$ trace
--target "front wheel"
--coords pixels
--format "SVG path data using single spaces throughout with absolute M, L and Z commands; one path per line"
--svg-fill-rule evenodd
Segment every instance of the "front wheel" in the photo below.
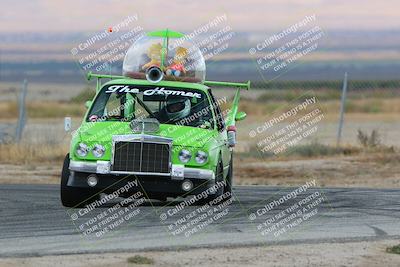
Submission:
M 206 204 L 222 195 L 224 192 L 224 186 L 219 186 L 215 193 L 211 195 L 210 193 L 206 198 L 201 199 L 198 204 L 201 205 L 202 205 Z M 224 181 L 223 170 L 223 164 L 221 158 L 218 162 L 215 175 L 215 185 L 219 185 L 218 184 L 223 182 Z
M 61 199 L 62 205 L 66 207 L 74 207 L 79 208 L 84 207 L 85 204 L 89 202 L 89 201 L 93 196 L 91 190 L 82 188 L 78 188 L 70 187 L 67 185 L 70 174 L 69 167 L 70 160 L 69 158 L 69 154 L 67 154 L 64 160 L 63 167 L 61 175 L 61 189 L 60 187 Z
M 228 198 L 231 198 L 232 196 L 233 178 L 233 153 L 232 153 L 230 162 L 229 166 L 229 170 L 226 179 L 226 184 L 224 188 L 224 193 L 225 193 L 229 192 L 230 194 Z

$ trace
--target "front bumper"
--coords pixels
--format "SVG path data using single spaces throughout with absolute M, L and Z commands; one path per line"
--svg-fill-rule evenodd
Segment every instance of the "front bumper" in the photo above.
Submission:
M 178 165 L 172 164 L 170 171 L 170 173 L 154 173 L 130 172 L 112 171 L 110 165 L 110 161 L 99 161 L 95 162 L 81 161 L 75 161 L 71 160 L 69 167 L 70 171 L 89 173 L 97 174 L 120 175 L 150 176 L 155 177 L 159 176 L 162 177 L 169 177 L 173 180 L 196 179 L 206 180 L 211 181 L 215 181 L 215 175 L 214 171 L 210 170 L 201 169 L 184 167 L 184 165 Z
M 171 173 L 167 174 L 141 173 L 134 173 L 116 172 L 104 167 L 105 162 L 98 162 L 71 161 L 69 166 L 70 174 L 68 181 L 68 186 L 80 188 L 89 188 L 87 181 L 87 177 L 91 174 L 95 174 L 98 178 L 98 184 L 91 189 L 100 191 L 106 193 L 111 193 L 115 190 L 124 186 L 127 182 L 137 180 L 141 186 L 131 189 L 134 191 L 144 191 L 149 197 L 154 196 L 177 196 L 184 195 L 188 193 L 182 189 L 182 182 L 187 179 L 191 180 L 193 184 L 193 189 L 189 194 L 198 194 L 215 185 L 215 175 L 213 171 L 193 168 L 187 168 L 180 165 L 177 166 L 171 165 Z

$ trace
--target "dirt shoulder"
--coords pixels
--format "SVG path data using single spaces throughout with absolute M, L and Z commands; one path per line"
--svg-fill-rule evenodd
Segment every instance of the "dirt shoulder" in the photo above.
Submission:
M 8 164 L 0 164 L 0 184 L 59 184 L 62 165 L 62 163 L 58 164 L 48 164 L 33 163 L 31 164 L 18 165 Z
M 299 159 L 272 161 L 247 158 L 236 158 L 235 173 L 235 183 L 242 185 L 261 185 L 294 186 L 305 183 L 311 177 L 317 181 L 317 186 L 322 187 L 360 187 L 383 188 L 400 188 L 400 155 L 397 153 L 380 153 L 372 154 L 364 153 L 354 156 L 344 156 L 326 157 L 315 159 Z
M 19 266 L 73 266 L 77 267 L 86 266 L 94 266 L 98 267 L 107 266 L 197 266 L 205 267 L 212 266 L 227 266 L 231 267 L 248 266 L 369 266 L 397 266 L 400 261 L 400 255 L 387 253 L 385 249 L 389 246 L 397 245 L 399 241 L 391 240 L 385 240 L 383 241 L 340 243 L 304 244 L 277 246 L 267 246 L 231 248 L 195 249 L 180 251 L 145 252 L 135 253 L 111 253 L 76 255 L 48 256 L 40 257 L 18 258 L 6 258 L 0 259 L 0 267 Z M 142 262 L 149 261 L 154 263 L 146 264 L 129 263 L 128 258 L 140 256 L 139 260 L 134 262 Z
M 378 153 L 372 154 L 364 153 L 353 156 L 338 156 L 306 159 L 302 158 L 292 159 L 283 159 L 279 160 L 273 159 L 252 158 L 236 156 L 234 163 L 234 181 L 235 185 L 260 185 L 283 186 L 294 186 L 305 183 L 311 178 L 316 179 L 318 187 L 361 187 L 384 188 L 400 188 L 400 153 Z M 0 164 L 0 184 L 58 184 L 61 171 L 62 163 L 44 164 L 39 163 L 24 165 Z

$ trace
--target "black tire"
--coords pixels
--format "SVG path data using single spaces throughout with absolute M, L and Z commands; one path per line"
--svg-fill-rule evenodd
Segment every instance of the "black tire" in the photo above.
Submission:
M 215 194 L 209 195 L 207 197 L 202 199 L 198 201 L 197 205 L 202 205 L 206 204 L 222 195 L 224 192 L 224 186 L 222 186 L 218 188 L 216 193 Z M 221 158 L 220 158 L 217 165 L 216 171 L 215 184 L 217 184 L 217 182 L 222 182 L 224 181 L 223 170 L 223 164 Z
M 74 207 L 79 208 L 84 207 L 84 205 L 90 201 L 94 201 L 98 196 L 94 197 L 94 192 L 88 189 L 80 188 L 69 187 L 67 184 L 70 173 L 69 168 L 70 159 L 69 158 L 69 154 L 67 154 L 64 160 L 63 167 L 61 175 L 61 188 L 60 192 L 62 205 L 66 207 Z
M 220 159 L 217 166 L 216 171 L 216 175 L 215 180 L 216 184 L 218 182 L 222 182 L 224 181 L 223 168 L 223 164 L 221 159 Z M 213 195 L 213 199 L 220 196 L 224 193 L 224 186 L 222 186 L 218 188 L 217 192 Z
M 230 192 L 230 196 L 226 199 L 228 199 L 232 197 L 233 177 L 233 154 L 232 152 L 230 161 L 229 170 L 226 179 L 226 184 L 224 188 L 224 193 Z

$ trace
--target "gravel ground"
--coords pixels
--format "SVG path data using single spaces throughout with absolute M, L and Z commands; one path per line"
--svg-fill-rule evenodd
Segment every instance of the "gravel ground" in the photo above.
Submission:
M 231 248 L 195 249 L 179 251 L 159 251 L 136 253 L 112 253 L 77 255 L 48 256 L 40 257 L 14 258 L 4 258 L 0 259 L 0 267 L 23 266 L 32 266 L 55 267 L 60 266 L 83 267 L 124 266 L 128 267 L 133 266 L 152 266 L 156 267 L 177 266 L 197 266 L 201 267 L 224 266 L 230 267 L 249 266 L 347 266 L 399 266 L 400 259 L 400 255 L 385 253 L 386 247 L 398 244 L 398 241 L 392 240 L 387 240 L 383 241 L 340 243 L 301 244 L 295 245 L 243 247 Z M 127 259 L 137 255 L 153 260 L 154 263 L 149 265 L 128 263 Z

